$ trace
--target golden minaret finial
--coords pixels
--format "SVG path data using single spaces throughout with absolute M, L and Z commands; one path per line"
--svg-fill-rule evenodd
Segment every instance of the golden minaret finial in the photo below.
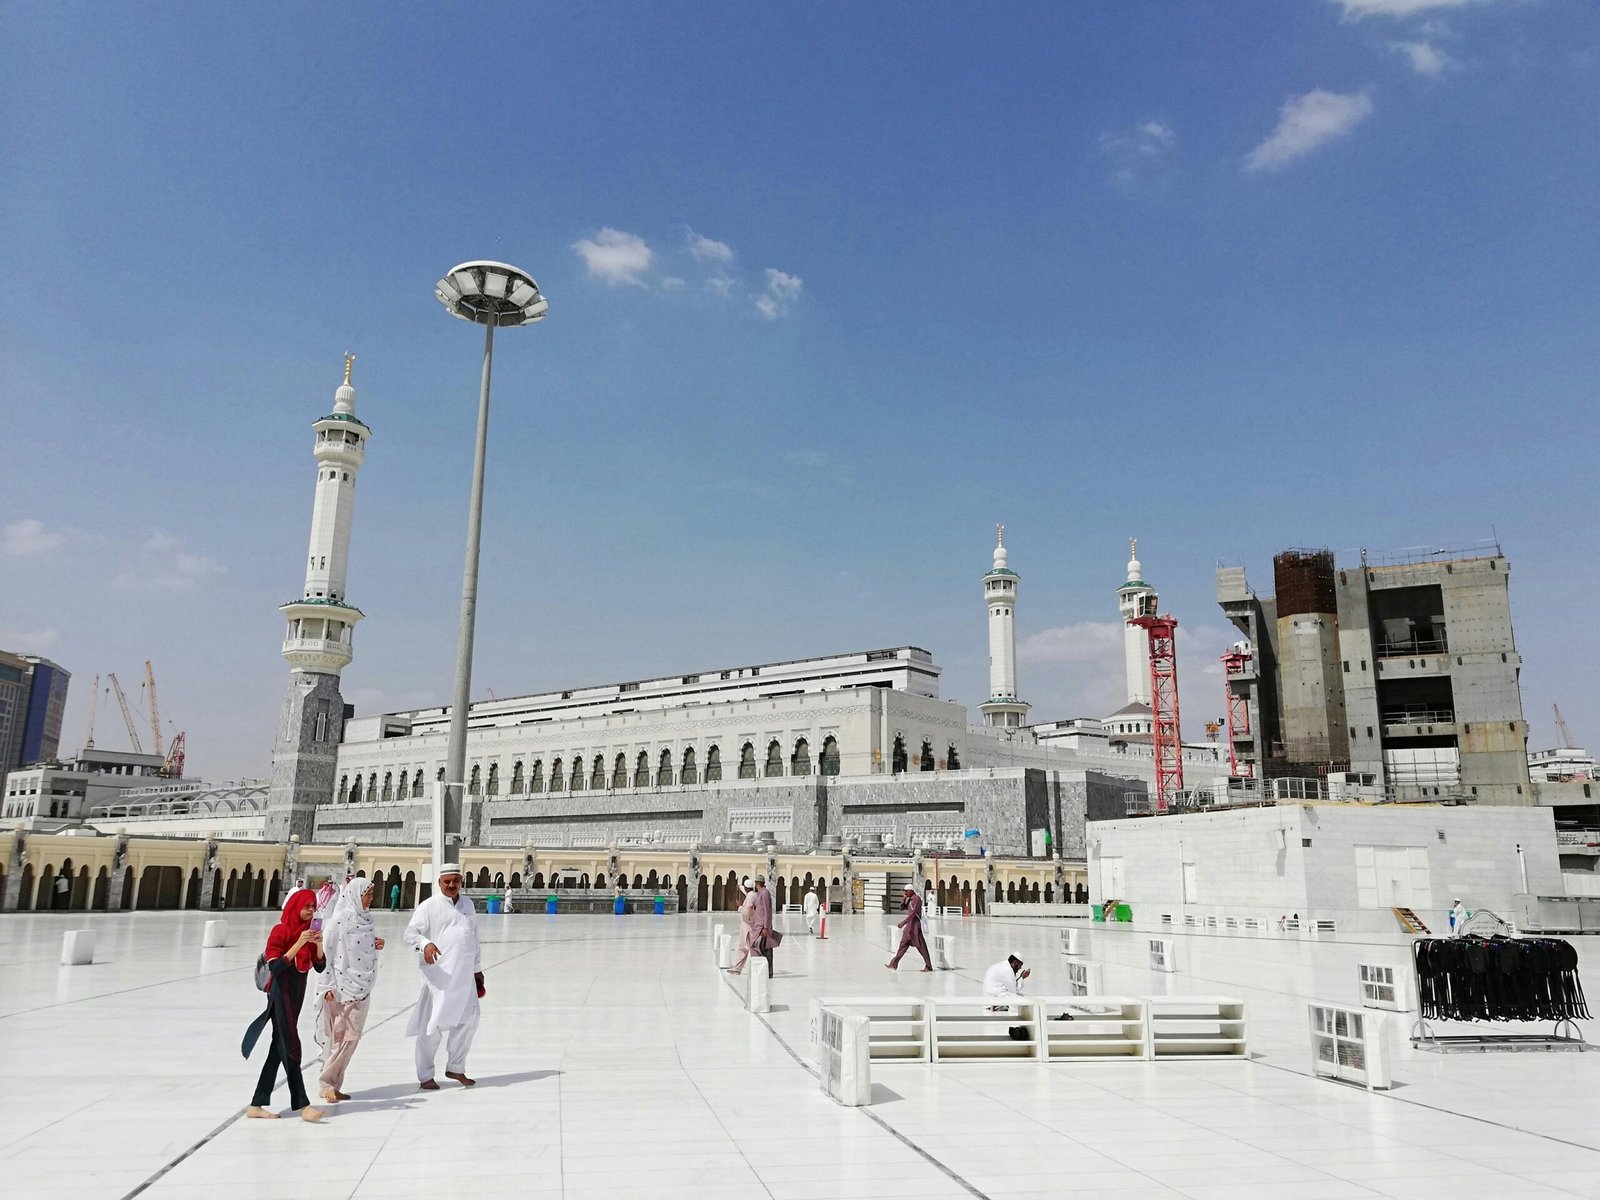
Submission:
M 1003 547 L 1004 544 L 1003 539 L 1004 528 L 1003 524 L 997 524 L 997 548 Z
M 346 387 L 351 385 L 352 365 L 356 356 L 352 353 L 347 352 L 344 357 L 345 359 L 345 369 L 343 383 Z

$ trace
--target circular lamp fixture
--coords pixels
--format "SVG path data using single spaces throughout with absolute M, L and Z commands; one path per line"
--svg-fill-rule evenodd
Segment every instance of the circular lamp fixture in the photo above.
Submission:
M 548 301 L 542 295 L 535 280 L 524 271 L 504 263 L 484 260 L 462 263 L 451 269 L 436 283 L 436 296 L 452 316 L 475 323 L 498 327 L 511 327 L 538 322 L 547 315 Z

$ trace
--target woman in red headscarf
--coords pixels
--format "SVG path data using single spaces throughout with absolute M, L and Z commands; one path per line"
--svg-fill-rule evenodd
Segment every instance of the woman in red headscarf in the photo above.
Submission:
M 310 1107 L 300 1068 L 301 1049 L 297 1026 L 306 988 L 306 972 L 324 966 L 320 933 L 309 928 L 317 903 L 315 893 L 305 888 L 295 890 L 286 900 L 280 922 L 270 931 L 263 957 L 271 978 L 266 1011 L 252 1026 L 242 1047 L 247 1058 L 264 1022 L 271 1023 L 271 1046 L 247 1114 L 251 1118 L 277 1118 L 268 1108 L 280 1063 L 288 1082 L 291 1108 L 307 1121 L 321 1120 L 324 1111 Z

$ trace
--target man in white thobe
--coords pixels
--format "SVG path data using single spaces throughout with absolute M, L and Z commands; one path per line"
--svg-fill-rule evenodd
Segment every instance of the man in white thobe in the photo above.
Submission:
M 1032 972 L 1024 969 L 1022 961 L 1012 954 L 1005 960 L 994 964 L 986 970 L 983 981 L 984 993 L 987 998 L 998 1001 L 1013 997 L 1020 998 L 1023 993 L 1023 983 Z M 1014 1040 L 1026 1040 L 1029 1035 L 1028 1026 L 1012 1026 L 1008 1032 Z M 1012 1010 L 1007 1003 L 991 1003 L 989 1012 L 1008 1013 Z
M 447 1077 L 468 1088 L 476 1082 L 465 1074 L 466 1059 L 478 1026 L 481 998 L 485 991 L 473 901 L 461 895 L 463 877 L 457 864 L 444 864 L 439 871 L 436 892 L 416 908 L 404 934 L 404 943 L 420 954 L 421 992 L 406 1033 L 416 1038 L 415 1057 L 418 1079 L 423 1090 L 438 1090 L 434 1075 L 436 1054 L 442 1033 L 447 1035 Z
M 820 900 L 815 890 L 807 890 L 804 895 L 802 905 L 805 922 L 808 932 L 814 936 L 818 931 L 818 927 L 820 908 Z

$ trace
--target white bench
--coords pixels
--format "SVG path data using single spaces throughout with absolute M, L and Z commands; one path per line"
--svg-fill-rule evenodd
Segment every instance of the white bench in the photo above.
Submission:
M 813 1000 L 812 1029 L 815 1040 L 822 1009 L 867 1019 L 868 1060 L 879 1062 L 1028 1062 L 1145 1061 L 1175 1058 L 1247 1058 L 1243 1001 L 1214 997 L 1147 997 L 1101 996 L 1019 997 L 1003 1002 L 990 997 L 827 997 Z M 1013 1026 L 1027 1030 L 1024 1039 L 1010 1036 Z

